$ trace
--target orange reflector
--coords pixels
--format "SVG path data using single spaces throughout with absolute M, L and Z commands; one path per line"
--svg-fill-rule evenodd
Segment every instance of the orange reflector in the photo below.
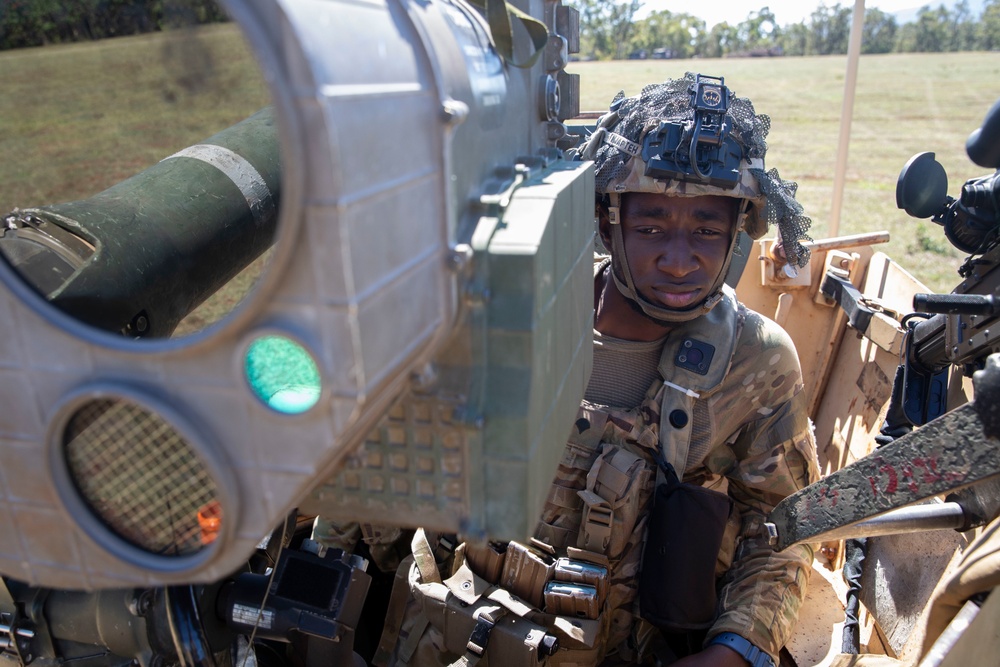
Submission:
M 214 500 L 200 507 L 197 516 L 198 522 L 201 529 L 201 541 L 203 545 L 211 544 L 217 538 L 221 527 L 222 511 L 220 503 Z

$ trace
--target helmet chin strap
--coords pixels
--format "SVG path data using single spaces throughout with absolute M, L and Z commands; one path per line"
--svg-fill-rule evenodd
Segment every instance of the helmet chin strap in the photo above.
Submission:
M 748 211 L 750 202 L 746 199 L 741 203 L 739 216 L 731 237 L 724 264 L 714 282 L 707 297 L 697 304 L 687 309 L 670 309 L 655 305 L 641 296 L 636 289 L 626 255 L 621 222 L 620 193 L 610 193 L 609 217 L 611 224 L 611 257 L 619 259 L 617 263 L 625 281 L 621 280 L 613 264 L 611 268 L 611 274 L 617 288 L 623 295 L 636 303 L 647 316 L 665 323 L 673 323 L 690 321 L 709 312 L 722 298 L 722 288 L 731 263 L 739 231 L 741 230 Z

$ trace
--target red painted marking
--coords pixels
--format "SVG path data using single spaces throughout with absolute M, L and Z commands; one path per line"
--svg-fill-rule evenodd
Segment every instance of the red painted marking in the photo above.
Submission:
M 890 465 L 884 465 L 879 468 L 880 472 L 884 473 L 888 476 L 889 480 L 884 492 L 887 494 L 894 494 L 898 489 L 898 478 L 897 473 L 894 467 Z
M 920 486 L 915 477 L 913 468 L 909 465 L 903 464 L 900 469 L 903 479 L 909 491 L 915 494 L 919 491 Z
M 875 478 L 873 477 L 868 477 L 872 489 L 873 495 L 877 497 L 879 494 L 877 487 Z
M 937 472 L 937 458 L 926 458 L 918 457 L 913 459 L 913 463 L 915 467 L 923 469 L 923 482 L 927 484 L 934 484 L 942 479 L 941 475 Z

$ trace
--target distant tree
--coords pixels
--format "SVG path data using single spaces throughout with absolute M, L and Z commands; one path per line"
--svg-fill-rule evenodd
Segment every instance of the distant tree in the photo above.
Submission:
M 575 0 L 573 5 L 580 11 L 581 51 L 599 59 L 622 58 L 626 55 L 632 33 L 634 16 L 642 5 L 641 0 L 627 0 L 621 3 L 614 0 Z
M 850 8 L 843 7 L 838 3 L 831 7 L 821 4 L 810 16 L 810 35 L 806 53 L 819 55 L 842 54 L 847 52 L 849 39 L 852 12 Z
M 704 57 L 721 57 L 733 51 L 739 41 L 737 26 L 732 26 L 726 22 L 722 22 L 717 24 L 711 28 L 706 38 L 702 52 L 698 54 Z
M 915 26 L 913 46 L 912 50 L 919 52 L 940 52 L 947 51 L 952 42 L 950 33 L 952 25 L 951 13 L 943 4 L 933 9 L 926 5 L 919 10 Z
M 868 54 L 891 53 L 895 45 L 898 28 L 895 17 L 876 8 L 866 9 L 863 31 L 862 44 L 862 52 Z
M 659 48 L 668 49 L 672 58 L 689 58 L 694 55 L 699 36 L 704 34 L 706 28 L 703 20 L 687 13 L 673 13 L 669 11 L 658 11 L 635 23 L 633 37 L 628 50 L 645 50 L 650 53 Z
M 898 27 L 896 42 L 894 48 L 894 52 L 911 52 L 915 50 L 916 34 L 916 22 L 907 22 Z
M 737 43 L 733 46 L 739 51 L 749 51 L 776 46 L 781 31 L 774 15 L 767 6 L 757 11 L 751 11 L 746 20 L 737 25 Z
M 213 0 L 0 0 L 0 50 L 97 39 L 148 32 L 176 25 L 193 25 L 227 20 L 219 4 Z
M 1000 50 L 1000 0 L 987 0 L 984 6 L 982 14 L 979 22 L 978 41 L 978 48 L 985 50 Z
M 801 56 L 806 55 L 809 42 L 810 31 L 804 21 L 797 23 L 784 26 L 777 38 L 777 43 L 781 48 L 784 55 L 791 56 Z
M 961 0 L 953 6 L 951 18 L 951 43 L 948 50 L 953 51 L 968 51 L 977 49 L 978 31 L 976 18 L 972 13 L 967 0 Z

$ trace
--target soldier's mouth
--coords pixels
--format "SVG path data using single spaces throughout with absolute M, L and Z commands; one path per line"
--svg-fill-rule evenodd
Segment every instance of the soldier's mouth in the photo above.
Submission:
M 680 309 L 693 305 L 696 301 L 701 291 L 700 289 L 680 290 L 669 290 L 665 288 L 653 288 L 653 291 L 656 295 L 659 301 L 669 308 Z

